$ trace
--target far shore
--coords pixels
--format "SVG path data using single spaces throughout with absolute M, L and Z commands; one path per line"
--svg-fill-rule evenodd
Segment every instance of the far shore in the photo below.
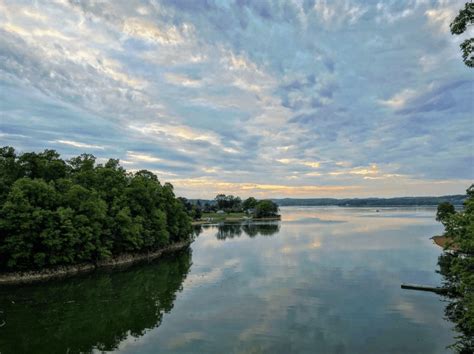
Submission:
M 188 247 L 193 241 L 184 241 L 175 243 L 157 251 L 148 253 L 129 254 L 125 254 L 109 259 L 97 262 L 96 264 L 90 263 L 84 263 L 73 265 L 62 266 L 34 271 L 29 271 L 5 273 L 0 273 L 0 285 L 11 284 L 17 284 L 39 282 L 54 279 L 69 277 L 80 274 L 90 273 L 98 269 L 116 268 L 130 265 L 141 262 L 154 260 L 166 253 L 174 252 Z

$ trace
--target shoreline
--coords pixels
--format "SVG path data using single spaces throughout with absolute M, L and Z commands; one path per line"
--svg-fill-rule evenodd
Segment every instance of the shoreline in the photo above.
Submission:
M 434 236 L 430 238 L 433 242 L 433 243 L 442 248 L 445 250 L 452 251 L 457 251 L 460 249 L 459 248 L 456 244 L 452 243 L 452 241 L 445 236 Z
M 279 215 L 274 217 L 253 218 L 249 218 L 231 217 L 218 218 L 211 220 L 200 220 L 192 221 L 191 225 L 195 226 L 200 225 L 208 225 L 222 223 L 239 223 L 246 222 L 250 223 L 264 221 L 281 221 L 281 216 Z
M 116 268 L 116 267 L 127 266 L 145 261 L 150 261 L 158 258 L 164 254 L 180 250 L 190 246 L 193 241 L 184 241 L 175 243 L 157 251 L 149 253 L 139 254 L 123 254 L 110 259 L 100 261 L 95 264 L 91 263 L 84 263 L 62 266 L 40 270 L 32 271 L 23 271 L 7 273 L 0 273 L 0 285 L 33 283 L 56 279 L 71 277 L 76 275 L 89 273 L 99 269 Z

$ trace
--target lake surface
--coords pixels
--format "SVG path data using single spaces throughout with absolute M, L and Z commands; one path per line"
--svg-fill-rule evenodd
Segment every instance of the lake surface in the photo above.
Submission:
M 434 220 L 435 209 L 397 208 L 361 208 L 283 207 L 281 222 L 241 225 L 227 225 L 204 227 L 190 249 L 154 262 L 114 272 L 102 272 L 43 284 L 0 288 L 0 343 L 0 353 L 62 353 L 114 351 L 124 353 L 414 353 L 446 353 L 453 337 L 452 324 L 443 319 L 444 304 L 437 294 L 399 289 L 402 282 L 441 285 L 441 278 L 435 271 L 440 249 L 428 238 L 441 232 L 443 227 Z

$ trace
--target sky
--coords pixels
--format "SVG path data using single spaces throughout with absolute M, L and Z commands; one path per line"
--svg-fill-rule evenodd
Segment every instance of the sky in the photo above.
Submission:
M 192 198 L 212 198 L 218 193 L 264 198 L 291 197 L 376 197 L 461 194 L 474 180 L 474 70 L 463 65 L 459 45 L 473 30 L 460 36 L 450 35 L 449 24 L 463 6 L 463 1 L 408 0 L 404 1 L 291 0 L 283 1 L 252 0 L 72 1 L 18 1 L 0 0 L 0 146 L 11 145 L 21 152 L 54 149 L 67 158 L 84 153 L 94 154 L 99 164 L 116 157 L 127 170 L 147 169 L 156 173 L 162 182 L 172 182 L 177 195 Z

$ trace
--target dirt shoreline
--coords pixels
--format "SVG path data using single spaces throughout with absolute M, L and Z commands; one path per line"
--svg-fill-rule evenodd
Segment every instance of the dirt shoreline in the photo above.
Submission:
M 80 274 L 88 273 L 98 269 L 113 268 L 151 260 L 158 258 L 164 254 L 180 250 L 189 246 L 192 241 L 185 241 L 172 244 L 165 248 L 152 253 L 136 254 L 125 254 L 106 260 L 100 261 L 96 264 L 90 263 L 85 263 L 73 265 L 63 266 L 36 271 L 30 271 L 6 273 L 0 274 L 0 285 L 9 284 L 17 284 L 39 282 L 54 279 L 69 277 Z
M 459 250 L 459 247 L 455 244 L 451 243 L 452 241 L 445 236 L 433 236 L 431 238 L 435 244 L 439 246 L 444 249 L 455 251 Z

